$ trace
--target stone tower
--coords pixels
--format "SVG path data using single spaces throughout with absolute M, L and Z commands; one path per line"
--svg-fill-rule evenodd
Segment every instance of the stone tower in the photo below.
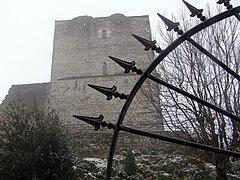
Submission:
M 59 112 L 60 118 L 68 130 L 69 135 L 72 137 L 74 149 L 83 149 L 89 145 L 102 143 L 109 147 L 111 132 L 105 129 L 101 129 L 95 134 L 93 127 L 72 117 L 72 115 L 79 115 L 97 117 L 102 114 L 108 122 L 116 123 L 117 119 L 125 101 L 113 98 L 111 101 L 107 101 L 106 97 L 88 86 L 88 84 L 110 87 L 117 86 L 117 91 L 128 95 L 140 76 L 133 73 L 125 74 L 123 69 L 107 56 L 112 56 L 129 62 L 135 61 L 137 67 L 143 70 L 148 67 L 150 61 L 154 56 L 153 52 L 145 52 L 143 47 L 132 35 L 132 33 L 147 39 L 151 39 L 151 33 L 148 16 L 137 16 L 127 17 L 121 14 L 115 14 L 108 17 L 103 17 L 95 18 L 88 16 L 83 16 L 75 18 L 71 20 L 60 21 L 56 21 L 55 28 L 53 52 L 51 78 L 51 82 L 45 83 L 13 85 L 10 90 L 4 101 L 0 106 L 0 112 L 10 102 L 18 97 L 22 97 L 30 108 L 33 101 L 38 102 L 41 107 L 55 109 Z M 163 131 L 163 124 L 161 118 L 156 112 L 149 101 L 143 97 L 145 97 L 141 90 L 133 101 L 124 120 L 124 125 L 147 131 Z M 128 133 L 126 136 L 122 137 L 124 144 L 131 139 Z M 154 87 L 151 91 L 156 93 L 158 98 L 158 87 Z M 150 100 L 159 103 L 159 99 L 152 99 Z M 149 88 L 149 82 L 144 86 Z M 98 148 L 96 152 L 100 152 Z
M 72 115 L 95 116 L 104 115 L 105 120 L 116 123 L 119 114 L 125 100 L 115 99 L 107 101 L 105 96 L 89 87 L 87 84 L 91 84 L 108 87 L 117 86 L 119 92 L 128 94 L 133 86 L 136 82 L 139 76 L 134 74 L 125 74 L 123 69 L 107 56 L 111 56 L 128 61 L 135 61 L 138 68 L 145 69 L 150 63 L 150 58 L 153 58 L 153 52 L 147 53 L 143 50 L 144 48 L 137 40 L 132 37 L 132 33 L 138 35 L 147 39 L 151 39 L 151 33 L 148 16 L 139 16 L 127 17 L 121 14 L 115 14 L 108 17 L 95 18 L 88 16 L 83 16 L 75 18 L 71 20 L 60 21 L 56 21 L 55 28 L 52 67 L 50 89 L 49 99 L 51 108 L 57 109 L 60 113 L 60 118 L 68 128 L 71 134 L 82 132 L 91 132 L 88 130 L 94 128 L 72 117 Z M 140 129 L 148 129 L 152 131 L 156 131 L 163 130 L 162 122 L 161 124 L 153 114 L 147 112 L 140 103 L 136 99 L 132 104 L 126 118 L 125 124 Z M 150 124 L 145 120 L 154 119 L 154 121 Z
M 143 52 L 143 47 L 130 35 L 133 33 L 151 39 L 151 34 L 148 16 L 127 17 L 121 14 L 115 14 L 109 17 L 94 18 L 87 16 L 78 17 L 71 20 L 61 21 L 56 21 L 55 28 L 52 69 L 51 78 L 52 82 L 60 79 L 73 77 L 73 78 L 97 76 L 108 75 L 115 75 L 123 72 L 121 69 L 109 60 L 108 55 L 125 58 L 127 60 L 137 60 L 137 64 L 143 63 L 147 56 Z

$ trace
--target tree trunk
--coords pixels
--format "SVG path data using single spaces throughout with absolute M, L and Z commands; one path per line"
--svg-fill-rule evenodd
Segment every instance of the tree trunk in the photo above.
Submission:
M 217 155 L 215 156 L 216 170 L 216 180 L 227 180 L 227 159 L 226 157 L 222 157 L 222 156 Z

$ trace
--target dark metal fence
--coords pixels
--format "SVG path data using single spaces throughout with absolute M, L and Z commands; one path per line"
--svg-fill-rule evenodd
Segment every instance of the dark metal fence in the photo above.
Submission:
M 192 39 L 191 36 L 208 27 L 220 21 L 228 18 L 234 15 L 240 21 L 240 6 L 233 8 L 229 0 L 220 0 L 216 3 L 225 5 L 227 10 L 208 19 L 202 14 L 204 10 L 195 8 L 195 7 L 183 0 L 183 2 L 191 12 L 191 17 L 197 16 L 200 20 L 202 22 L 184 33 L 179 27 L 179 24 L 171 21 L 165 17 L 159 14 L 158 15 L 166 25 L 168 31 L 174 30 L 180 36 L 164 50 L 163 50 L 155 45 L 157 41 L 150 41 L 136 35 L 133 35 L 138 41 L 144 45 L 146 51 L 151 49 L 159 53 L 155 60 L 151 63 L 145 71 L 139 69 L 135 66 L 135 62 L 129 62 L 113 57 L 109 56 L 111 59 L 125 69 L 125 73 L 134 72 L 140 76 L 137 82 L 134 86 L 129 94 L 118 93 L 116 85 L 111 88 L 109 88 L 89 84 L 90 87 L 107 96 L 107 100 L 111 100 L 113 97 L 117 98 L 124 99 L 125 103 L 122 109 L 116 124 L 109 123 L 103 120 L 104 116 L 99 114 L 99 117 L 89 117 L 74 115 L 74 117 L 94 126 L 95 130 L 99 130 L 101 126 L 110 129 L 114 131 L 108 158 L 107 171 L 106 179 L 111 179 L 111 175 L 113 158 L 118 137 L 120 131 L 147 137 L 178 144 L 186 146 L 230 156 L 240 158 L 240 153 L 236 151 L 231 151 L 189 141 L 183 140 L 135 129 L 136 128 L 127 127 L 122 125 L 126 114 L 136 94 L 144 82 L 149 79 L 179 93 L 220 113 L 234 120 L 238 123 L 240 123 L 240 117 L 214 105 L 189 93 L 170 84 L 151 74 L 161 61 L 173 50 L 184 42 L 187 41 L 198 49 L 221 67 L 239 81 L 240 81 L 240 76 L 235 72 L 223 63 L 216 57 L 203 47 Z

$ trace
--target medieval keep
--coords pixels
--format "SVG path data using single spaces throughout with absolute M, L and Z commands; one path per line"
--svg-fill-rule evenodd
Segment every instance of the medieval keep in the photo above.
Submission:
M 68 133 L 74 140 L 75 148 L 81 147 L 87 144 L 94 144 L 94 142 L 88 143 L 83 143 L 94 137 L 91 133 L 98 133 L 104 136 L 109 133 L 106 129 L 95 132 L 93 127 L 72 117 L 72 115 L 77 114 L 87 116 L 95 116 L 104 115 L 106 120 L 115 123 L 125 100 L 113 99 L 109 102 L 105 96 L 88 86 L 90 84 L 108 87 L 116 86 L 118 92 L 128 94 L 140 76 L 132 73 L 125 74 L 123 69 L 107 56 L 112 56 L 129 62 L 135 61 L 137 67 L 141 69 L 146 69 L 154 57 L 153 52 L 148 52 L 144 51 L 144 47 L 131 35 L 134 34 L 145 38 L 151 40 L 151 32 L 148 16 L 135 16 L 127 17 L 121 14 L 114 14 L 108 17 L 99 17 L 95 18 L 88 16 L 82 16 L 69 20 L 55 21 L 54 41 L 52 58 L 51 81 L 48 83 L 43 83 L 16 85 L 12 86 L 0 107 L 3 108 L 12 100 L 20 97 L 24 99 L 30 108 L 35 100 L 40 107 L 47 109 L 56 109 L 60 114 L 60 118 L 66 127 Z M 139 94 L 132 104 L 126 117 L 124 124 L 129 126 L 133 126 L 138 129 L 153 131 L 163 131 L 163 124 L 160 117 L 150 111 L 151 104 Z M 129 140 L 129 138 L 123 138 L 123 140 Z M 100 137 L 100 141 L 105 138 Z

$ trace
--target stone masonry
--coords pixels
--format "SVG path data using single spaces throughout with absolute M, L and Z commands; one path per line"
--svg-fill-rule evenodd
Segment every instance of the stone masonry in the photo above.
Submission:
M 87 16 L 78 17 L 71 20 L 61 21 L 56 21 L 53 52 L 52 68 L 50 94 L 50 107 L 57 109 L 61 112 L 61 118 L 66 124 L 79 124 L 79 121 L 72 117 L 72 115 L 97 116 L 103 114 L 107 121 L 117 122 L 116 121 L 123 105 L 124 101 L 119 99 L 114 99 L 108 102 L 105 96 L 86 85 L 91 84 L 109 87 L 116 85 L 119 92 L 128 94 L 137 80 L 138 75 L 130 74 L 124 74 L 124 70 L 107 56 L 116 57 L 128 61 L 135 61 L 138 68 L 144 69 L 150 64 L 149 57 L 153 59 L 153 53 L 147 53 L 143 50 L 143 46 L 132 37 L 132 33 L 138 35 L 147 39 L 151 39 L 151 33 L 148 16 L 143 16 L 127 17 L 121 14 L 115 14 L 109 17 L 94 18 Z M 155 131 L 163 129 L 162 124 L 158 122 L 152 123 L 150 128 L 149 123 L 144 123 L 145 119 L 152 119 L 154 115 L 147 115 L 148 113 L 141 107 L 141 103 L 133 102 L 132 109 L 126 118 L 126 123 L 133 126 L 138 126 L 142 128 L 149 128 Z
M 126 75 L 123 69 L 107 56 L 111 56 L 131 62 L 135 61 L 137 67 L 143 70 L 147 68 L 154 55 L 153 52 L 145 52 L 143 47 L 132 35 L 132 33 L 147 39 L 151 39 L 151 32 L 148 16 L 137 16 L 127 17 L 121 14 L 115 14 L 108 17 L 101 17 L 95 18 L 88 16 L 83 16 L 77 17 L 71 20 L 57 21 L 55 23 L 54 43 L 52 59 L 51 82 L 46 84 L 38 84 L 44 86 L 43 91 L 47 98 L 43 98 L 47 106 L 52 109 L 59 111 L 61 120 L 68 129 L 69 134 L 74 138 L 77 144 L 85 143 L 77 139 L 83 139 L 83 136 L 76 138 L 81 132 L 89 141 L 89 132 L 94 133 L 93 127 L 72 117 L 72 115 L 78 115 L 98 117 L 100 114 L 104 115 L 106 121 L 116 123 L 117 119 L 125 100 L 115 99 L 114 97 L 111 101 L 107 101 L 105 96 L 88 86 L 90 84 L 108 87 L 117 86 L 117 90 L 121 93 L 128 94 L 140 76 L 132 73 Z M 163 131 L 163 124 L 157 115 L 149 111 L 147 107 L 151 106 L 148 102 L 141 99 L 141 103 L 137 97 L 142 97 L 140 91 L 131 105 L 124 121 L 124 125 L 144 130 L 153 131 Z M 7 99 L 5 103 L 12 99 L 10 90 Z M 96 133 L 105 134 L 106 130 L 103 129 Z M 23 87 L 28 87 L 25 85 L 18 85 L 18 91 Z

